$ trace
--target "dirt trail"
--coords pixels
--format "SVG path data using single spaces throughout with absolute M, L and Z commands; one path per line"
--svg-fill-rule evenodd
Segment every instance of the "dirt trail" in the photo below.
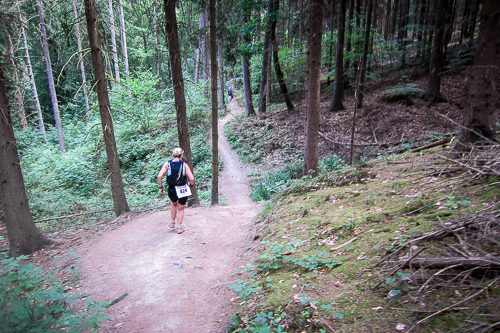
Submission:
M 237 276 L 231 276 L 247 262 L 244 257 L 251 233 L 251 221 L 260 208 L 247 197 L 249 192 L 246 180 L 246 173 L 223 135 L 223 125 L 233 116 L 232 112 L 241 112 L 234 99 L 228 106 L 231 111 L 225 118 L 219 121 L 219 149 L 224 167 L 219 179 L 220 191 L 227 199 L 228 206 L 186 208 L 184 221 L 187 231 L 179 235 L 167 228 L 171 216 L 168 210 L 156 212 L 136 218 L 114 230 L 104 234 L 99 239 L 85 243 L 81 248 L 83 286 L 80 292 L 90 293 L 92 298 L 110 301 L 128 292 L 125 298 L 106 311 L 114 320 L 103 323 L 101 332 L 177 332 L 181 333 L 204 332 L 224 332 L 232 314 L 230 299 L 232 295 L 226 284 L 237 281 Z

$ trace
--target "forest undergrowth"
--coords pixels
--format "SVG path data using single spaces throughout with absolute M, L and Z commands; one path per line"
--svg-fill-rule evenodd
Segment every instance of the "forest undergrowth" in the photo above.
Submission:
M 412 79 L 403 73 L 396 74 L 387 86 L 372 82 L 369 96 L 357 122 L 354 166 L 347 165 L 353 101 L 346 97 L 346 110 L 334 113 L 328 112 L 329 94 L 322 95 L 320 135 L 320 174 L 318 178 L 302 177 L 302 163 L 304 142 L 304 111 L 299 104 L 297 114 L 287 115 L 285 109 L 276 107 L 266 114 L 253 118 L 238 117 L 226 125 L 226 136 L 243 161 L 251 165 L 252 199 L 263 202 L 265 207 L 255 221 L 256 231 L 251 251 L 255 252 L 255 260 L 247 263 L 247 268 L 236 273 L 239 282 L 229 286 L 235 293 L 233 300 L 236 310 L 228 330 L 235 332 L 494 332 L 500 327 L 499 255 L 500 241 L 500 171 L 499 146 L 478 146 L 469 154 L 459 154 L 453 149 L 457 127 L 463 105 L 463 77 L 455 72 L 443 80 L 448 102 L 432 106 L 424 104 L 417 94 L 393 101 L 383 97 L 398 92 L 398 87 L 409 84 L 416 89 L 425 84 L 418 76 Z

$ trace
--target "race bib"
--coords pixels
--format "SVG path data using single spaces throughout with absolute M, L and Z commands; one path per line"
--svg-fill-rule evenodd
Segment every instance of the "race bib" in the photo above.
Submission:
M 179 186 L 175 186 L 176 193 L 178 198 L 181 198 L 191 196 L 191 192 L 190 188 L 187 184 L 185 185 Z

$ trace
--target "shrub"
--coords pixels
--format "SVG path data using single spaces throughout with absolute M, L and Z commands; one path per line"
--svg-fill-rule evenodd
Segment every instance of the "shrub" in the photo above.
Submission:
M 56 282 L 54 276 L 43 273 L 41 269 L 36 267 L 31 263 L 21 263 L 29 256 L 21 256 L 17 258 L 1 259 L 3 267 L 0 271 L 0 321 L 2 325 L 2 331 L 15 332 L 52 332 L 66 330 L 73 332 L 81 332 L 90 328 L 96 328 L 100 321 L 108 319 L 102 311 L 108 304 L 104 302 L 97 302 L 89 300 L 78 307 L 69 305 L 84 297 L 80 295 L 69 295 L 64 293 L 63 287 Z

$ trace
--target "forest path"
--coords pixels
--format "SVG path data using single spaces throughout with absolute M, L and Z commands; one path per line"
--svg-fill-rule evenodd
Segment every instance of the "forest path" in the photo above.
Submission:
M 227 105 L 230 111 L 219 123 L 219 151 L 224 167 L 219 177 L 220 193 L 226 197 L 228 206 L 219 206 L 187 208 L 183 224 L 188 228 L 182 235 L 168 228 L 170 217 L 169 210 L 155 212 L 135 218 L 114 230 L 105 233 L 98 239 L 82 244 L 80 254 L 82 260 L 81 269 L 83 284 L 80 292 L 91 294 L 91 298 L 102 300 L 112 300 L 128 292 L 124 299 L 109 308 L 106 313 L 114 319 L 101 324 L 101 332 L 173 332 L 177 333 L 224 332 L 230 320 L 232 308 L 230 299 L 233 295 L 226 285 L 237 281 L 238 276 L 231 276 L 246 264 L 245 251 L 249 245 L 253 219 L 260 207 L 249 199 L 246 172 L 223 135 L 223 125 L 235 114 L 242 111 L 234 100 Z

